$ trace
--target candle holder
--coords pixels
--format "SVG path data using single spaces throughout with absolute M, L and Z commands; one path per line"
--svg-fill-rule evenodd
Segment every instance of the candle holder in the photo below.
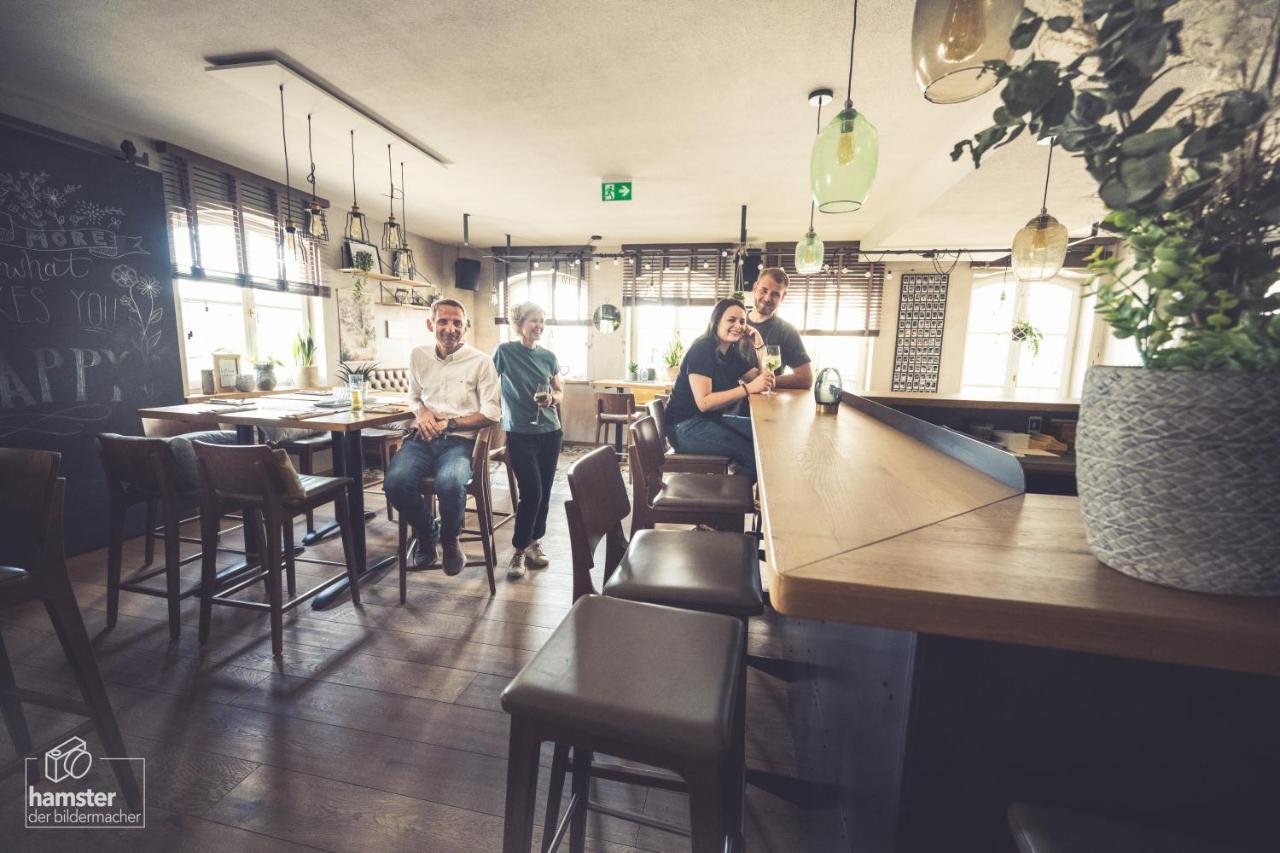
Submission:
M 828 367 L 820 370 L 814 386 L 814 392 L 817 412 L 824 414 L 834 414 L 838 413 L 843 391 L 841 375 L 838 370 L 832 367 Z

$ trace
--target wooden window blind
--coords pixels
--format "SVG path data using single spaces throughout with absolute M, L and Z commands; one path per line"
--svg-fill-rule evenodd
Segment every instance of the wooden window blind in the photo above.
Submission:
M 628 305 L 646 304 L 712 306 L 719 300 L 731 296 L 734 289 L 734 263 L 733 246 L 729 244 L 673 244 L 669 245 L 624 245 L 623 304 Z
M 796 324 L 803 335 L 879 336 L 880 332 L 885 272 L 883 263 L 867 262 L 855 244 L 827 244 L 825 252 L 825 270 L 807 276 L 795 272 L 794 244 L 769 243 L 765 251 L 765 265 L 782 267 L 790 277 L 786 303 L 793 315 L 803 317 L 803 322 Z
M 501 313 L 494 321 L 499 324 L 507 324 L 509 309 L 522 301 L 534 301 L 543 307 L 547 325 L 585 326 L 590 324 L 589 299 L 593 263 L 589 252 L 579 248 L 542 247 L 512 249 L 509 256 L 505 247 L 494 247 L 492 251 L 496 284 L 499 290 Z

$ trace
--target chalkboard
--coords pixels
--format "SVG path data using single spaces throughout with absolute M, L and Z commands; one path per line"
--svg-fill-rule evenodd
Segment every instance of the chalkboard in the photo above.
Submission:
M 104 477 L 94 436 L 101 432 L 141 434 L 138 407 L 181 403 L 183 395 L 161 175 L 92 146 L 0 119 L 0 446 L 61 451 L 61 471 L 67 479 L 65 528 L 68 554 L 104 545 L 107 532 L 107 506 Z

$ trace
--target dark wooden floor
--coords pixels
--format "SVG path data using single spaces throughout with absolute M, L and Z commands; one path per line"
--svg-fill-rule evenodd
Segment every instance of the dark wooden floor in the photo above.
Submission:
M 408 605 L 399 605 L 394 568 L 363 588 L 363 607 L 343 603 L 323 613 L 305 606 L 286 617 L 283 661 L 271 657 L 266 614 L 216 607 L 211 642 L 202 649 L 196 641 L 197 604 L 185 603 L 181 641 L 170 645 L 163 599 L 122 593 L 120 623 L 105 630 L 105 551 L 81 555 L 69 562 L 77 596 L 131 754 L 145 757 L 149 826 L 144 830 L 23 830 L 21 782 L 15 775 L 0 781 L 0 850 L 351 851 L 497 851 L 501 846 L 508 722 L 497 701 L 506 682 L 548 637 L 570 605 L 569 548 L 562 505 L 567 492 L 561 475 L 556 484 L 545 547 L 553 565 L 518 581 L 506 581 L 502 571 L 511 552 L 509 525 L 500 531 L 497 597 L 490 597 L 481 567 L 450 579 L 437 571 L 410 574 Z M 4 612 L 0 623 L 21 686 L 72 695 L 76 692 L 43 609 Z M 749 680 L 747 748 L 750 766 L 786 774 L 793 770 L 784 685 L 753 670 Z M 749 788 L 748 849 L 789 853 L 805 849 L 803 812 L 785 801 Z M 687 851 L 686 838 L 592 814 L 589 850 L 613 853 Z M 595 798 L 675 822 L 686 822 L 686 799 L 674 794 L 597 782 Z M 77 719 L 33 708 L 28 712 L 36 740 L 56 735 Z M 389 553 L 394 547 L 394 528 L 382 516 L 369 524 L 369 554 Z M 749 645 L 754 653 L 778 654 L 768 618 L 753 622 Z M 332 568 L 299 564 L 299 585 L 327 576 Z M 140 539 L 127 546 L 125 567 L 142 563 Z M 494 477 L 495 498 L 506 507 L 505 477 Z M 334 558 L 341 549 L 327 542 L 310 550 Z M 0 765 L 13 756 L 8 740 L 0 738 Z

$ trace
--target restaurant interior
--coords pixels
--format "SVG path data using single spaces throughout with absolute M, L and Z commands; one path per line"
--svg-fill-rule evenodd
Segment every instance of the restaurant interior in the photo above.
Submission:
M 1280 850 L 1280 51 L 1278 0 L 758 0 L 642 3 L 282 3 L 47 0 L 6 5 L 0 32 L 0 713 L 0 850 L 434 851 L 1123 853 Z

